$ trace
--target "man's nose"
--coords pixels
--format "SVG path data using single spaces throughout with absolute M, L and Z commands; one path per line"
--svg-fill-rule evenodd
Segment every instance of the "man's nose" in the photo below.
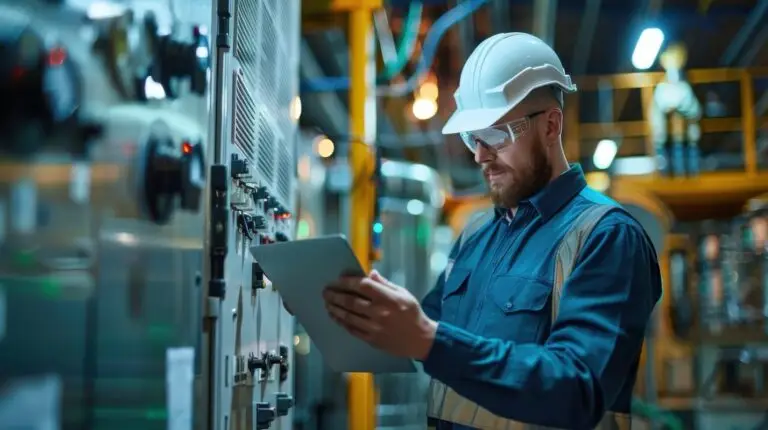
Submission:
M 486 145 L 477 142 L 474 157 L 476 164 L 480 165 L 488 162 L 493 160 L 494 156 L 493 150 Z

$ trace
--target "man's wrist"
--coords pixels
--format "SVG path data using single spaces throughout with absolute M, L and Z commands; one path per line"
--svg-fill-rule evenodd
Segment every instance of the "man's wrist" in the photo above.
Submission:
M 414 359 L 421 361 L 426 360 L 433 346 L 435 339 L 438 326 L 437 322 L 425 316 L 423 320 L 419 331 L 420 331 L 417 341 L 418 343 Z

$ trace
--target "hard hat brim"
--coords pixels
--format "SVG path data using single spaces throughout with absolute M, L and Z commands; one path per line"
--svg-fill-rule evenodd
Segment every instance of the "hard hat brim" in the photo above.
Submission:
M 504 106 L 505 107 L 467 110 L 460 110 L 453 113 L 442 129 L 442 134 L 447 135 L 478 130 L 492 126 L 506 114 L 510 111 L 510 107 Z

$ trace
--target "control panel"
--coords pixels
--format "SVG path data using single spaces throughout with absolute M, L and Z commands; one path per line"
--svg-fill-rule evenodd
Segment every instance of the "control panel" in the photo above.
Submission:
M 216 2 L 217 25 L 215 33 L 216 93 L 222 95 L 217 112 L 217 160 L 211 175 L 210 223 L 210 267 L 209 294 L 215 298 L 220 317 L 216 318 L 217 336 L 222 348 L 218 352 L 219 374 L 225 375 L 216 381 L 219 396 L 215 401 L 217 426 L 222 428 L 288 430 L 293 428 L 293 370 L 294 320 L 284 309 L 279 292 L 280 286 L 272 284 L 249 250 L 254 246 L 271 246 L 293 239 L 296 180 L 296 118 L 292 118 L 290 106 L 298 95 L 298 40 L 300 12 L 300 0 L 269 2 L 257 0 L 239 0 L 234 4 L 226 1 Z
M 232 187 L 231 207 L 237 218 L 237 226 L 241 239 L 251 243 L 267 245 L 271 243 L 288 241 L 291 237 L 292 223 L 292 213 L 278 201 L 277 197 L 271 194 L 269 188 L 254 179 L 247 161 L 235 153 L 231 155 L 230 164 Z

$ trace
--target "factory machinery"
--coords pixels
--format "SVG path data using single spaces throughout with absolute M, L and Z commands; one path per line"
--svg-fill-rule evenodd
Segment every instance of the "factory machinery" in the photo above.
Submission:
M 299 0 L 25 1 L 4 0 L 0 2 L 0 91 L 3 97 L 0 132 L 0 429 L 292 429 L 294 324 L 273 288 L 251 257 L 248 248 L 292 239 L 294 233 L 296 116 L 291 113 L 297 91 Z

